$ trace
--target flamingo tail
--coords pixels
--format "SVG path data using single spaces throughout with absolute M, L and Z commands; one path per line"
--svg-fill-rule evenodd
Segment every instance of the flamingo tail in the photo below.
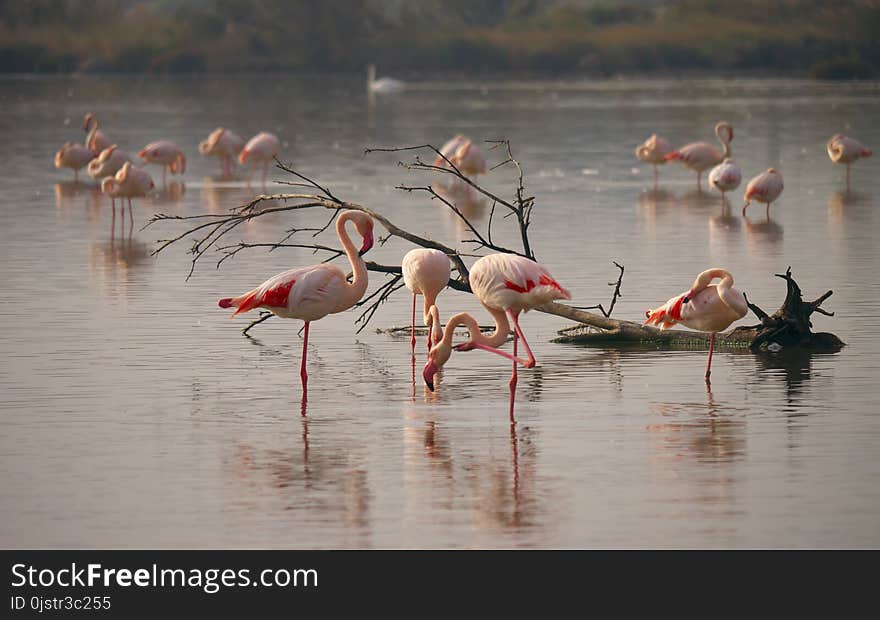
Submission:
M 681 159 L 681 154 L 677 151 L 673 151 L 664 156 L 664 161 L 676 160 Z
M 218 301 L 219 308 L 236 308 L 235 312 L 231 315 L 230 319 L 238 314 L 252 310 L 260 305 L 260 301 L 255 290 L 249 292 L 234 298 L 224 298 Z

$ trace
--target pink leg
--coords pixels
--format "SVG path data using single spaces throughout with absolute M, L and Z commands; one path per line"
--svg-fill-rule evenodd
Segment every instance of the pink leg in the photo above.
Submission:
M 302 351 L 301 372 L 300 372 L 304 396 L 307 390 L 308 377 L 306 369 L 307 349 L 310 321 L 305 321 L 304 330 L 303 347 Z
M 514 356 L 498 349 L 481 344 L 473 344 L 473 347 L 495 353 L 522 365 L 527 368 L 531 368 L 535 366 L 536 361 L 524 336 L 518 324 L 518 314 L 508 308 L 507 313 L 514 325 L 515 335 L 514 343 L 516 344 L 516 339 L 517 335 L 523 341 L 523 345 L 526 351 L 527 359 L 517 357 L 515 348 Z
M 263 165 L 262 181 L 262 185 L 265 186 L 266 182 L 268 167 L 268 161 L 265 161 Z
M 653 164 L 653 169 L 654 185 L 655 189 L 656 189 L 658 181 L 658 171 L 657 164 Z
M 414 359 L 415 355 L 414 351 L 416 342 L 415 331 L 416 302 L 416 294 L 413 294 L 412 316 L 411 331 L 411 355 Z
M 167 166 L 163 166 L 163 188 L 166 184 L 166 176 Z
M 697 183 L 698 191 L 701 191 L 701 172 L 698 172 L 697 175 Z
M 514 333 L 513 347 L 513 351 L 512 374 L 509 383 L 510 394 L 509 407 L 509 416 L 511 424 L 515 423 L 514 410 L 516 388 L 518 380 L 517 363 L 516 357 L 517 353 L 518 335 L 516 330 Z
M 850 165 L 848 162 L 846 165 L 846 192 L 849 193 L 850 189 Z
M 710 382 L 711 366 L 712 356 L 714 348 L 715 338 L 715 333 L 713 332 L 710 337 L 710 346 L 707 365 L 705 377 L 706 383 L 709 384 Z
M 725 204 L 725 193 L 723 190 L 721 193 L 721 200 L 722 208 L 724 208 Z
M 130 238 L 133 230 L 133 214 L 132 209 L 131 200 L 129 197 L 128 201 L 129 213 L 130 218 L 129 221 L 129 236 Z
M 115 201 L 111 197 L 112 220 L 111 218 L 111 246 L 113 245 L 115 236 L 115 222 L 116 218 L 115 205 Z

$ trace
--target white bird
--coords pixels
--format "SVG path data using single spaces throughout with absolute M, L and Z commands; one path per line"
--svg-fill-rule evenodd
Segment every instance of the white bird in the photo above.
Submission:
M 727 157 L 723 162 L 711 170 L 708 178 L 710 186 L 714 187 L 721 192 L 722 206 L 724 205 L 724 196 L 726 192 L 734 190 L 739 187 L 742 177 L 740 169 L 734 161 Z
M 64 167 L 73 169 L 75 173 L 75 181 L 78 181 L 78 170 L 88 165 L 94 155 L 92 151 L 82 144 L 67 142 L 55 153 L 54 162 L 55 167 L 60 169 Z
M 873 151 L 855 139 L 840 134 L 836 134 L 829 139 L 827 146 L 827 151 L 832 162 L 846 165 L 846 187 L 848 192 L 850 185 L 850 165 L 859 159 L 871 157 Z
M 637 147 L 636 152 L 637 159 L 644 162 L 652 164 L 654 176 L 655 184 L 657 180 L 658 172 L 657 166 L 666 163 L 666 157 L 672 150 L 670 143 L 665 139 L 653 133 L 647 140 Z
M 234 163 L 239 154 L 245 146 L 245 140 L 237 134 L 229 130 L 222 127 L 217 127 L 208 137 L 208 138 L 200 143 L 198 148 L 201 155 L 206 156 L 216 156 L 220 158 L 221 162 L 221 174 L 224 179 L 231 175 Z
M 747 186 L 744 198 L 746 202 L 741 212 L 744 216 L 751 200 L 767 204 L 767 215 L 769 219 L 769 207 L 779 196 L 782 192 L 784 187 L 782 174 L 773 168 L 767 170 L 751 179 Z
M 100 152 L 100 154 L 89 162 L 87 169 L 88 175 L 95 179 L 101 179 L 105 177 L 115 175 L 122 167 L 127 162 L 133 162 L 131 155 L 114 144 Z
M 449 257 L 444 252 L 434 249 L 418 248 L 410 251 L 404 257 L 401 264 L 404 282 L 407 288 L 413 293 L 411 345 L 413 356 L 415 347 L 415 331 L 416 299 L 418 295 L 424 295 L 424 305 L 423 320 L 425 325 L 429 327 L 427 342 L 428 350 L 442 338 L 443 334 L 439 319 L 439 312 L 436 306 L 436 299 L 440 292 L 447 286 L 451 272 Z
M 370 63 L 367 68 L 368 75 L 367 78 L 367 87 L 369 92 L 378 93 L 394 93 L 403 91 L 406 87 L 405 82 L 394 78 L 384 77 L 376 79 L 376 69 L 375 64 Z
M 721 151 L 706 142 L 697 142 L 688 144 L 666 155 L 665 160 L 676 160 L 697 173 L 697 190 L 701 190 L 701 180 L 702 172 L 719 164 L 731 155 L 730 143 L 733 139 L 734 134 L 732 125 L 723 121 L 716 124 L 715 133 L 722 146 Z
M 165 184 L 166 178 L 166 169 L 173 174 L 184 174 L 186 167 L 186 159 L 182 150 L 174 142 L 167 140 L 160 140 L 148 144 L 139 152 L 139 156 L 148 164 L 153 163 L 161 165 L 163 169 L 163 185 Z
M 279 138 L 274 134 L 267 132 L 260 132 L 249 140 L 239 155 L 239 160 L 242 165 L 251 160 L 253 163 L 248 173 L 248 181 L 250 180 L 254 168 L 261 162 L 263 166 L 262 182 L 265 186 L 266 177 L 269 163 L 278 155 L 281 146 Z

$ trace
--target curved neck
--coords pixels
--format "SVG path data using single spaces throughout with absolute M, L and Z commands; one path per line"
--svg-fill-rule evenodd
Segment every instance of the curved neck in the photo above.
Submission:
M 718 139 L 722 145 L 722 161 L 730 156 L 730 154 L 729 133 L 725 133 L 727 127 L 721 126 L 716 128 L 716 135 Z
M 463 326 L 468 328 L 471 343 L 497 348 L 506 342 L 509 332 L 509 322 L 504 311 L 486 308 L 495 320 L 495 329 L 491 335 L 487 336 L 483 335 L 475 318 L 467 313 L 459 313 L 452 316 L 448 321 L 444 330 L 442 342 L 445 346 L 451 346 L 455 327 Z
M 368 283 L 368 277 L 365 263 L 352 242 L 345 228 L 345 224 L 351 219 L 350 214 L 345 213 L 336 221 L 336 231 L 344 251 L 351 265 L 353 276 L 352 282 L 345 285 L 346 292 L 338 307 L 337 311 L 348 309 L 362 297 L 366 290 Z
M 708 287 L 711 282 L 716 278 L 720 279 L 718 286 L 719 294 L 733 286 L 733 277 L 731 273 L 724 269 L 719 268 L 715 268 L 701 272 L 694 283 L 693 290 L 695 294 Z

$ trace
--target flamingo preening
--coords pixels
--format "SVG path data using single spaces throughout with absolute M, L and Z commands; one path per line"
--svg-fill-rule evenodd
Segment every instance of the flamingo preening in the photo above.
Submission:
M 73 169 L 75 174 L 75 181 L 78 182 L 78 170 L 88 165 L 94 156 L 92 151 L 82 144 L 67 142 L 56 153 L 54 157 L 54 166 L 59 169 L 64 167 Z
M 476 261 L 470 270 L 469 279 L 472 292 L 495 320 L 496 330 L 488 339 L 481 334 L 475 320 L 468 315 L 456 314 L 447 324 L 441 342 L 432 347 L 423 371 L 423 377 L 429 389 L 434 389 L 433 377 L 446 362 L 451 354 L 451 341 L 455 325 L 467 325 L 470 329 L 471 339 L 455 348 L 461 352 L 475 348 L 493 352 L 513 361 L 510 383 L 510 416 L 513 421 L 513 409 L 517 377 L 517 363 L 532 369 L 536 361 L 519 325 L 519 314 L 553 300 L 571 298 L 569 292 L 560 286 L 545 267 L 523 256 L 505 253 L 497 253 L 485 256 Z M 513 354 L 506 353 L 498 348 L 506 339 L 509 332 L 508 320 L 514 324 Z M 527 358 L 517 357 L 519 338 L 523 343 Z
M 239 154 L 245 146 L 245 141 L 237 134 L 229 130 L 222 127 L 218 127 L 203 141 L 199 145 L 198 149 L 200 154 L 204 156 L 216 156 L 220 158 L 221 164 L 221 176 L 224 178 L 231 176 L 234 163 Z
M 102 179 L 109 176 L 114 176 L 122 167 L 127 162 L 133 162 L 132 157 L 126 152 L 120 149 L 116 144 L 102 150 L 99 155 L 90 161 L 87 168 L 88 175 L 95 179 Z
M 101 183 L 101 191 L 110 197 L 115 219 L 115 198 L 127 198 L 130 218 L 130 227 L 133 222 L 133 215 L 131 199 L 137 197 L 145 197 L 154 186 L 151 176 L 141 168 L 133 167 L 131 162 L 125 162 L 116 175 L 104 177 Z M 124 206 L 120 201 L 120 210 L 124 228 Z
M 770 205 L 777 199 L 784 189 L 783 176 L 774 168 L 769 168 L 768 170 L 756 176 L 749 181 L 744 197 L 745 203 L 742 210 L 742 214 L 745 215 L 746 211 L 752 200 L 766 204 L 768 219 Z
M 666 164 L 666 157 L 672 150 L 670 143 L 665 139 L 653 133 L 647 140 L 637 147 L 636 152 L 636 157 L 641 161 L 652 164 L 655 183 L 656 184 L 658 173 L 657 165 Z
M 850 165 L 859 159 L 864 158 L 871 157 L 872 151 L 856 139 L 839 134 L 836 134 L 829 139 L 826 147 L 829 156 L 832 162 L 846 165 L 846 188 L 849 192 L 850 184 Z
M 85 146 L 91 150 L 95 156 L 103 150 L 111 146 L 111 142 L 99 127 L 99 123 L 96 117 L 91 113 L 87 113 L 84 118 L 83 128 L 87 135 L 85 141 Z
M 274 134 L 267 132 L 260 132 L 249 140 L 239 155 L 239 159 L 240 163 L 244 164 L 249 161 L 254 162 L 248 174 L 248 180 L 250 180 L 254 167 L 258 164 L 262 162 L 263 167 L 262 184 L 265 185 L 269 162 L 275 158 L 280 150 L 280 140 Z
M 734 161 L 727 157 L 722 163 L 712 169 L 709 174 L 708 179 L 710 186 L 714 187 L 720 191 L 721 195 L 722 207 L 725 203 L 725 193 L 736 189 L 740 185 L 742 177 L 740 169 Z
M 465 176 L 474 176 L 487 173 L 488 169 L 487 160 L 481 150 L 468 138 L 461 134 L 458 134 L 444 145 L 440 150 L 441 155 L 434 160 L 434 166 L 447 167 L 448 165 L 444 157 L 454 164 Z
M 413 293 L 411 350 L 413 357 L 415 350 L 415 331 L 416 299 L 418 295 L 424 296 L 424 306 L 423 321 L 428 328 L 427 347 L 429 351 L 433 345 L 442 338 L 442 329 L 439 323 L 439 312 L 436 306 L 436 299 L 440 292 L 447 286 L 451 273 L 450 260 L 444 252 L 434 249 L 419 248 L 410 251 L 404 256 L 401 265 L 404 282 L 407 288 Z
M 186 165 L 186 159 L 184 153 L 174 142 L 167 140 L 161 140 L 147 144 L 138 154 L 143 159 L 146 164 L 154 163 L 162 166 L 163 174 L 163 185 L 165 185 L 166 179 L 166 170 L 170 171 L 173 175 L 185 173 Z
M 672 160 L 679 161 L 684 165 L 697 173 L 697 188 L 701 191 L 701 176 L 704 171 L 721 163 L 731 155 L 730 143 L 734 138 L 733 126 L 723 121 L 716 124 L 715 133 L 722 146 L 721 151 L 706 142 L 697 142 L 688 144 L 665 155 L 664 159 L 668 161 Z
M 353 272 L 353 281 L 349 283 L 344 272 L 334 265 L 324 263 L 302 268 L 296 268 L 277 274 L 256 288 L 236 297 L 218 300 L 220 308 L 236 308 L 232 316 L 257 308 L 265 308 L 280 317 L 299 319 L 305 321 L 301 366 L 300 372 L 304 398 L 306 397 L 308 377 L 306 369 L 307 349 L 310 322 L 320 319 L 329 314 L 342 312 L 350 308 L 362 298 L 368 285 L 367 268 L 361 256 L 373 246 L 373 223 L 371 217 L 357 210 L 347 210 L 336 221 L 336 231 Z M 362 239 L 362 246 L 358 252 L 344 227 L 351 220 Z
M 748 311 L 745 295 L 733 286 L 734 280 L 729 271 L 721 268 L 711 268 L 699 274 L 690 290 L 670 299 L 663 305 L 655 309 L 646 311 L 647 320 L 644 325 L 657 325 L 662 331 L 679 323 L 689 328 L 710 333 L 710 345 L 705 377 L 706 382 L 710 383 L 711 365 L 716 333 L 725 330 L 734 322 L 744 317 Z M 716 285 L 711 282 L 717 278 L 721 281 Z

